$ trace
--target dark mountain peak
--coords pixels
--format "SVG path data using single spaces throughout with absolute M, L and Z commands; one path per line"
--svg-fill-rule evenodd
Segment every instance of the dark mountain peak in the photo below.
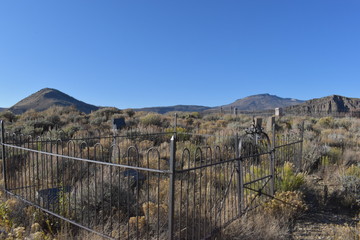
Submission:
M 50 88 L 45 88 L 40 90 L 26 98 L 22 100 L 9 109 L 11 111 L 17 114 L 23 113 L 31 109 L 38 111 L 43 111 L 53 106 L 75 106 L 78 110 L 82 112 L 88 113 L 99 108 L 95 106 L 85 103 L 74 98 L 58 90 Z

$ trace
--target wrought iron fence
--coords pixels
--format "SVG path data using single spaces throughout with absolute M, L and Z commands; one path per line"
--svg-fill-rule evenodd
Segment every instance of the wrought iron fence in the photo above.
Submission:
M 2 121 L 1 126 L 1 146 L 2 150 L 4 187 L 6 192 L 53 215 L 105 238 L 114 239 L 209 239 L 221 233 L 222 229 L 246 212 L 260 205 L 270 199 L 276 189 L 275 182 L 277 174 L 276 167 L 288 160 L 301 169 L 302 132 L 279 136 L 274 130 L 270 137 L 258 127 L 254 126 L 243 136 L 216 136 L 181 133 L 131 134 L 124 136 L 115 136 L 71 139 L 59 139 L 25 136 L 6 133 Z

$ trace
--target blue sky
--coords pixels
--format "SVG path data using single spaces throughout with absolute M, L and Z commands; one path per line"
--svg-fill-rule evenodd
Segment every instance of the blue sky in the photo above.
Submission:
M 120 108 L 129 108 L 183 104 L 214 106 L 226 104 L 250 95 L 265 93 L 306 100 L 336 94 L 360 98 L 360 1 L 355 0 L 192 0 L 29 0 L 0 0 L 0 107 L 9 107 L 31 94 L 45 87 L 55 88 L 85 102 L 101 106 L 114 106 Z

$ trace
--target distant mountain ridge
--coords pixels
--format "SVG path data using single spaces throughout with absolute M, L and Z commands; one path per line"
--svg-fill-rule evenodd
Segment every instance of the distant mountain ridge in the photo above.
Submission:
M 99 109 L 99 107 L 85 103 L 74 98 L 58 90 L 49 88 L 45 88 L 25 98 L 8 109 L 16 114 L 21 114 L 31 109 L 38 111 L 43 111 L 51 107 L 56 106 L 74 106 L 80 111 L 85 113 L 89 113 L 92 111 Z
M 211 107 L 202 106 L 194 105 L 174 105 L 176 106 L 157 107 L 153 107 L 134 109 L 136 111 L 141 111 L 154 112 L 162 114 L 169 112 L 179 111 L 186 112 L 201 112 L 205 110 L 211 109 Z
M 290 98 L 282 98 L 275 95 L 265 94 L 257 94 L 259 95 L 254 95 L 239 99 L 234 102 L 230 104 L 221 106 L 221 108 L 225 110 L 233 108 L 236 108 L 241 111 L 260 111 L 273 109 L 278 108 L 283 108 L 289 106 L 300 104 L 304 102 L 303 100 L 294 99 Z
M 258 94 L 239 99 L 232 103 L 225 105 L 216 107 L 212 107 L 192 105 L 180 105 L 160 107 L 153 107 L 134 109 L 136 111 L 141 111 L 156 112 L 161 114 L 174 111 L 181 112 L 205 112 L 203 113 L 220 112 L 221 107 L 224 110 L 228 110 L 236 108 L 240 111 L 248 112 L 251 111 L 256 112 L 269 111 L 279 107 L 284 108 L 285 113 L 304 115 L 302 114 L 315 114 L 319 113 L 323 114 L 351 112 L 360 112 L 360 98 L 351 98 L 338 95 L 333 95 L 322 98 L 305 101 L 289 98 L 282 98 L 275 95 L 265 94 Z M 99 107 L 82 102 L 58 90 L 49 88 L 45 88 L 25 98 L 10 108 L 0 108 L 0 112 L 7 110 L 11 111 L 16 114 L 21 114 L 31 109 L 38 111 L 42 111 L 54 106 L 75 106 L 80 112 L 88 113 L 99 109 Z
M 236 101 L 230 104 L 217 107 L 196 106 L 192 105 L 180 105 L 164 107 L 152 107 L 137 109 L 134 110 L 139 111 L 144 111 L 155 112 L 163 114 L 163 113 L 175 111 L 196 112 L 203 112 L 208 113 L 213 112 L 220 111 L 221 107 L 224 110 L 229 110 L 236 107 L 240 111 L 259 111 L 272 110 L 279 107 L 283 108 L 286 107 L 302 103 L 305 101 L 295 99 L 287 98 L 282 98 L 275 95 L 265 94 L 257 94 L 259 95 L 254 95 L 241 99 L 236 100 Z
M 333 95 L 325 97 L 314 99 L 305 102 L 299 105 L 289 107 L 285 109 L 287 113 L 298 114 L 323 114 L 340 113 L 344 113 L 356 111 L 360 111 L 360 98 L 351 98 L 338 95 Z

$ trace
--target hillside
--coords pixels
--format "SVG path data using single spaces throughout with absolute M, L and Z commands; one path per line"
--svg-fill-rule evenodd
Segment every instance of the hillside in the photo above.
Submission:
M 155 112 L 163 114 L 163 113 L 175 111 L 194 112 L 203 112 L 208 113 L 212 112 L 217 111 L 221 108 L 224 110 L 229 110 L 232 108 L 236 108 L 240 111 L 257 111 L 272 110 L 278 107 L 285 107 L 303 103 L 304 101 L 288 98 L 282 98 L 274 95 L 266 94 L 261 94 L 257 95 L 250 96 L 242 99 L 239 99 L 232 103 L 218 107 L 211 107 L 191 105 L 181 105 L 162 107 L 151 107 L 147 108 L 135 109 L 137 111 L 144 111 Z
M 193 105 L 177 105 L 175 106 L 157 107 L 151 107 L 147 108 L 135 109 L 135 111 L 141 111 L 154 112 L 162 114 L 169 112 L 177 111 L 186 112 L 200 112 L 206 110 L 211 109 L 210 107 Z
M 300 104 L 304 102 L 305 101 L 295 99 L 287 98 L 282 98 L 275 95 L 265 94 L 261 94 L 257 95 L 254 95 L 240 99 L 239 99 L 234 102 L 230 104 L 221 106 L 224 110 L 230 109 L 232 108 L 236 108 L 241 111 L 259 111 L 272 109 L 280 107 L 285 107 Z
M 89 113 L 92 111 L 99 109 L 99 108 L 93 105 L 87 104 L 72 97 L 62 92 L 55 89 L 45 88 L 27 97 L 8 109 L 16 114 L 21 114 L 31 109 L 38 111 L 42 111 L 47 109 L 53 106 L 74 106 L 80 111 L 85 113 Z
M 301 114 L 322 114 L 343 113 L 360 111 L 360 98 L 350 98 L 342 96 L 336 95 L 331 96 L 323 97 L 324 98 L 313 99 L 305 102 L 299 105 L 289 107 L 284 110 L 288 113 L 303 115 Z

